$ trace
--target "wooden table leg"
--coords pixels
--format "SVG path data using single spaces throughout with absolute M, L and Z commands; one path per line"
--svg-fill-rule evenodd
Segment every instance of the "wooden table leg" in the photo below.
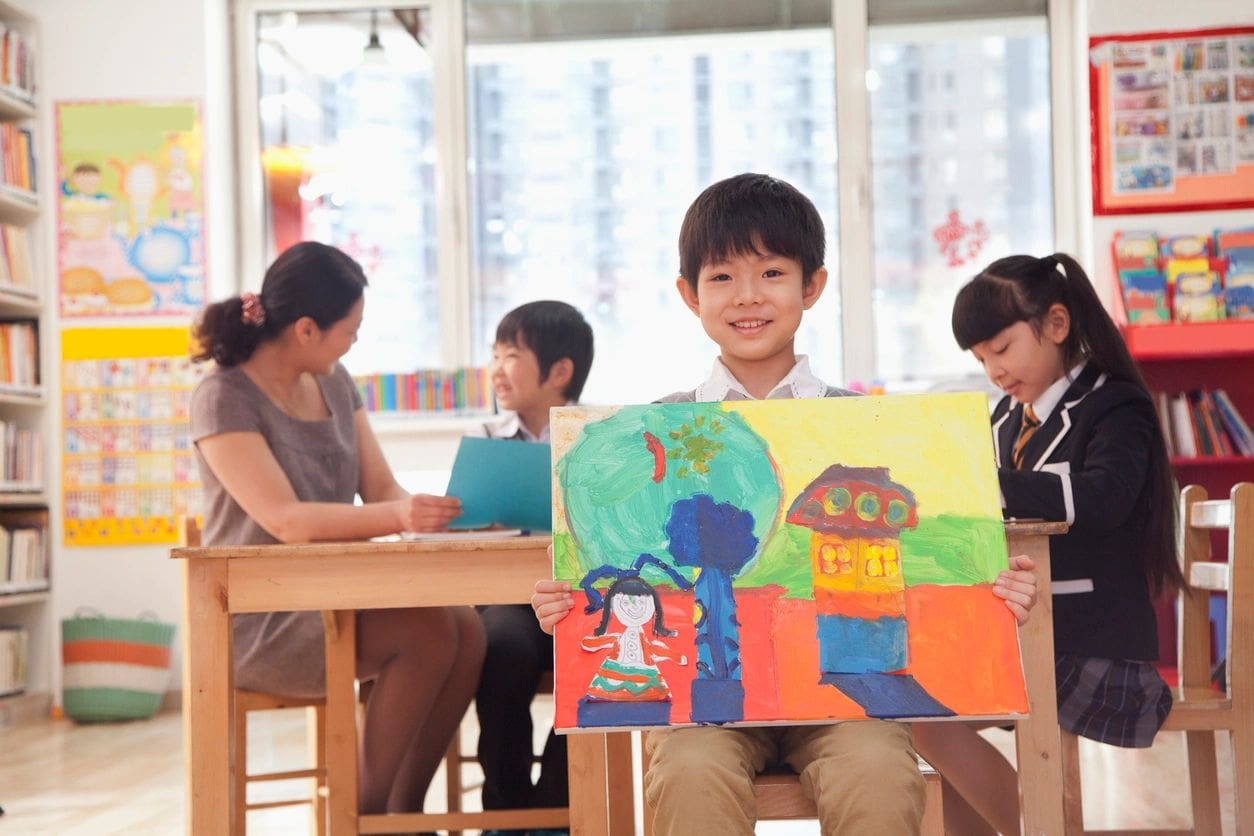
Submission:
M 1036 603 L 1028 622 L 1020 630 L 1020 645 L 1029 700 L 1029 717 L 1016 723 L 1016 746 L 1024 833 L 1030 836 L 1056 836 L 1064 833 L 1062 801 L 1063 787 L 1061 748 L 1056 701 L 1048 536 L 1008 537 L 1009 554 L 1026 554 L 1035 562 L 1038 590 Z
M 579 733 L 567 735 L 570 822 L 572 836 L 609 836 L 609 809 L 607 747 L 605 734 L 589 733 Z
M 187 622 L 183 625 L 183 724 L 187 782 L 188 816 L 188 834 L 225 834 L 231 832 L 232 810 L 233 736 L 231 726 L 231 697 L 232 693 L 231 634 L 227 600 L 227 561 L 223 559 L 184 560 L 184 610 Z
M 356 614 L 352 611 L 324 612 L 327 687 L 326 708 L 326 753 L 329 830 L 330 836 L 358 833 L 358 748 L 356 722 L 355 674 L 356 670 L 355 639 Z
M 632 755 L 632 734 L 628 732 L 620 732 L 606 735 L 606 779 L 608 794 L 608 825 L 611 836 L 635 836 L 635 814 L 634 769 Z

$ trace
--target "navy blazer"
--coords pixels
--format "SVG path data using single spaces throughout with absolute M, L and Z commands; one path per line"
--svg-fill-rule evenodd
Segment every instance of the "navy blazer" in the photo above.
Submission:
M 1158 431 L 1154 407 L 1148 395 L 1134 384 L 1109 378 L 1089 364 L 1077 376 L 1046 420 L 1025 445 L 1022 470 L 1014 469 L 1011 456 L 1022 419 L 1023 406 L 1007 396 L 996 406 L 992 418 L 999 477 L 1007 516 L 1069 522 L 1069 532 L 1050 538 L 1056 652 L 1103 658 L 1154 660 L 1158 657 L 1156 622 L 1140 553 L 1144 522 L 1150 512 L 1146 488 L 1150 445 Z

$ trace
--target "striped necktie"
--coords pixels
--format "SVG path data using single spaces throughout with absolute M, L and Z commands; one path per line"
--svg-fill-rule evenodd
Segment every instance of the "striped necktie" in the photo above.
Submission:
M 1025 446 L 1040 426 L 1041 423 L 1029 403 L 1024 408 L 1022 424 L 1013 449 L 1012 458 L 1013 465 L 1017 469 L 1021 469 L 1023 465 L 1023 453 Z

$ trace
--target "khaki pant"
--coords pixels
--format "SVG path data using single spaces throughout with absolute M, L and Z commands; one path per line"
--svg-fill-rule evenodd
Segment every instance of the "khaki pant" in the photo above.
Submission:
M 831 725 L 758 728 L 725 728 L 714 726 L 650 731 L 645 742 L 651 761 L 643 782 L 646 801 L 655 809 L 655 836 L 747 836 L 753 834 L 757 813 L 752 783 L 754 776 L 768 767 L 784 765 L 799 773 L 804 794 L 815 801 L 823 836 L 838 834 L 918 834 L 924 808 L 924 787 L 908 725 L 872 720 L 843 722 Z

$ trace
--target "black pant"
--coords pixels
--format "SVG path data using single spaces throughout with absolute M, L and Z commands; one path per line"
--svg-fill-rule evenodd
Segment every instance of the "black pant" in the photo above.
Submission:
M 568 806 L 566 742 L 550 730 L 542 756 L 540 778 L 533 787 L 530 776 L 533 756 L 530 705 L 536 693 L 541 673 L 553 670 L 553 638 L 542 631 L 531 608 L 526 605 L 493 605 L 480 608 L 479 612 L 487 634 L 487 649 L 476 700 L 480 731 L 478 757 L 485 776 L 482 799 L 484 810 L 496 809 Z

